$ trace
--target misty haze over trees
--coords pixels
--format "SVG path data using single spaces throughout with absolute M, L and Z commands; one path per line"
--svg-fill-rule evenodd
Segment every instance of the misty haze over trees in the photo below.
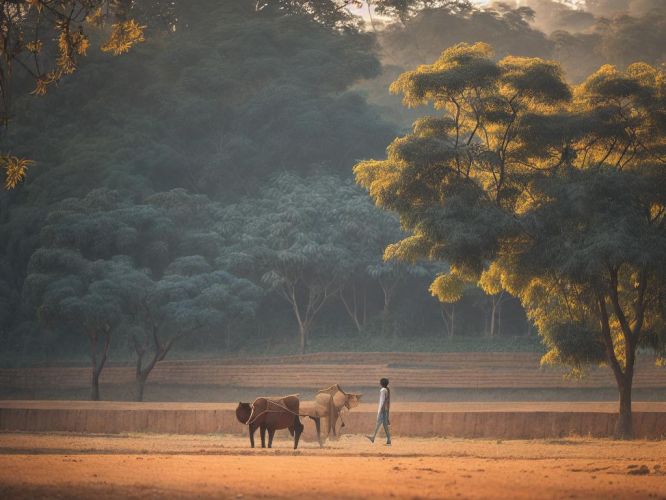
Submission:
M 360 159 L 384 157 L 387 144 L 410 130 L 413 120 L 434 113 L 430 105 L 408 110 L 387 88 L 400 74 L 436 60 L 444 49 L 462 42 L 490 44 L 495 61 L 509 55 L 552 59 L 562 64 L 564 85 L 580 83 L 606 63 L 623 70 L 637 60 L 658 67 L 666 61 L 666 5 L 658 0 L 589 0 L 580 11 L 554 0 L 498 3 L 483 7 L 464 1 L 413 1 L 377 0 L 347 9 L 338 1 L 234 1 L 166 2 L 137 0 L 127 13 L 145 26 L 144 40 L 119 58 L 91 49 L 76 60 L 76 74 L 61 76 L 44 95 L 33 96 L 35 77 L 14 65 L 8 128 L 2 136 L 2 152 L 35 161 L 18 187 L 0 193 L 0 339 L 5 363 L 21 363 L 41 359 L 91 358 L 97 374 L 109 358 L 136 363 L 139 393 L 155 363 L 174 351 L 221 355 L 242 352 L 303 352 L 309 349 L 441 349 L 458 338 L 498 348 L 493 339 L 519 337 L 513 348 L 539 349 L 533 321 L 542 333 L 547 330 L 531 312 L 529 322 L 518 298 L 524 291 L 486 284 L 450 283 L 456 301 L 441 302 L 428 291 L 434 278 L 450 272 L 451 255 L 434 262 L 417 258 L 383 261 L 384 248 L 406 237 L 395 214 L 377 209 L 365 191 L 354 184 L 352 168 Z M 451 124 L 423 123 L 416 135 L 429 133 Z M 87 32 L 93 47 L 105 42 L 102 32 Z

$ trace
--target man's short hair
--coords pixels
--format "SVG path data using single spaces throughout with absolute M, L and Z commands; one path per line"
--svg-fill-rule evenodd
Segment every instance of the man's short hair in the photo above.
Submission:
M 389 384 L 389 380 L 386 378 L 381 378 L 380 381 L 380 385 L 383 387 L 387 387 Z

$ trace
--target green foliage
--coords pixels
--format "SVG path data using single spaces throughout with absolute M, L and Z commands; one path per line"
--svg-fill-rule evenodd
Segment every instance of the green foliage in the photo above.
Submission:
M 210 201 L 234 202 L 244 193 L 256 193 L 264 178 L 277 170 L 347 172 L 354 159 L 379 150 L 394 133 L 350 86 L 360 79 L 375 76 L 380 69 L 371 36 L 348 30 L 337 30 L 313 21 L 307 13 L 289 13 L 256 8 L 256 1 L 192 3 L 156 2 L 152 14 L 169 7 L 164 21 L 169 32 L 158 30 L 155 17 L 145 21 L 150 27 L 146 43 L 122 58 L 111 59 L 92 53 L 70 81 L 43 97 L 17 100 L 16 119 L 3 139 L 4 146 L 35 159 L 40 166 L 19 189 L 0 194 L 0 323 L 16 349 L 25 344 L 17 325 L 34 323 L 34 307 L 21 307 L 23 286 L 31 256 L 42 247 L 74 248 L 87 260 L 108 260 L 117 255 L 128 256 L 137 270 L 148 273 L 154 282 L 177 268 L 204 274 L 204 269 L 225 270 L 217 265 L 223 251 L 222 235 L 215 228 L 220 219 L 219 205 Z M 256 325 L 247 321 L 230 342 L 241 341 Z M 150 4 L 135 5 L 141 23 Z M 359 224 L 352 229 L 347 216 L 347 235 L 364 233 Z M 53 347 L 58 345 L 53 333 L 39 337 Z M 66 345 L 74 345 L 66 328 L 59 328 Z M 201 333 L 215 340 L 213 332 Z M 261 320 L 270 323 L 269 314 Z
M 591 329 L 585 325 L 570 323 L 552 322 L 554 323 L 544 325 L 544 337 L 548 352 L 542 359 L 542 363 L 563 365 L 571 367 L 574 373 L 581 373 L 586 365 L 600 364 L 606 362 L 606 347 L 592 325 Z
M 293 15 L 305 16 L 320 24 L 330 28 L 345 30 L 352 30 L 358 28 L 358 20 L 348 11 L 346 7 L 351 6 L 357 6 L 361 3 L 357 0 L 259 0 L 256 4 L 256 8 L 258 12 L 279 13 L 287 13 Z
M 84 196 L 89 190 L 101 187 L 136 193 L 142 196 L 179 187 L 218 198 L 253 191 L 260 180 L 278 169 L 306 172 L 319 167 L 336 173 L 347 172 L 354 159 L 380 150 L 393 133 L 392 127 L 382 122 L 358 94 L 347 90 L 357 81 L 377 75 L 380 68 L 371 36 L 355 32 L 341 33 L 312 22 L 308 16 L 255 10 L 256 2 L 247 0 L 231 2 L 176 2 L 177 29 L 170 33 L 155 32 L 147 42 L 123 57 L 112 60 L 92 53 L 71 81 L 42 98 L 17 101 L 17 117 L 4 140 L 16 153 L 36 160 L 39 166 L 25 190 L 28 203 L 48 204 L 69 196 Z
M 359 218 L 375 210 L 364 195 L 350 183 L 331 176 L 318 176 L 306 180 L 292 174 L 281 174 L 256 198 L 252 198 L 226 208 L 220 230 L 226 236 L 231 248 L 224 265 L 263 283 L 269 291 L 275 292 L 291 306 L 298 326 L 302 352 L 306 347 L 310 332 L 323 306 L 338 294 L 373 258 L 377 259 L 380 248 L 386 237 L 382 230 L 396 234 L 395 220 L 376 214 L 372 215 L 384 225 L 368 229 L 367 220 Z
M 440 194 L 421 183 L 418 204 L 430 221 L 421 234 L 405 234 L 395 216 L 376 209 L 346 178 L 355 159 L 378 155 L 396 132 L 358 92 L 359 81 L 385 92 L 380 79 L 380 54 L 390 64 L 413 64 L 419 44 L 418 60 L 434 49 L 426 37 L 476 40 L 478 32 L 495 44 L 498 55 L 540 56 L 551 49 L 546 36 L 530 27 L 528 11 L 498 7 L 485 12 L 462 2 L 372 2 L 395 24 L 374 34 L 363 30 L 361 21 L 336 8 L 345 2 L 164 2 L 133 2 L 131 16 L 146 27 L 146 41 L 119 59 L 91 52 L 76 73 L 44 96 L 16 99 L 15 118 L 1 146 L 38 161 L 19 188 L 0 195 L 0 333 L 11 349 L 26 357 L 39 348 L 55 356 L 70 356 L 80 343 L 80 335 L 56 314 L 49 329 L 36 322 L 43 288 L 61 292 L 50 273 L 35 272 L 39 263 L 68 279 L 61 286 L 82 295 L 88 282 L 86 274 L 75 265 L 124 261 L 104 278 L 122 313 L 111 348 L 114 356 L 136 355 L 135 339 L 150 352 L 155 318 L 165 318 L 159 336 L 163 348 L 177 335 L 179 348 L 195 348 L 200 341 L 224 351 L 250 345 L 256 338 L 276 343 L 294 331 L 295 308 L 278 294 L 296 276 L 303 276 L 297 304 L 308 304 L 308 290 L 325 299 L 311 326 L 315 338 L 345 331 L 368 332 L 385 342 L 389 333 L 418 342 L 418 337 L 441 334 L 440 305 L 427 293 L 425 283 L 450 269 L 426 261 L 442 259 L 451 248 L 467 259 L 452 268 L 465 277 L 482 271 L 478 263 L 492 254 L 487 245 L 516 223 L 499 210 L 467 212 L 468 203 L 492 209 L 479 187 L 450 175 L 442 186 L 457 201 L 435 210 L 427 205 Z M 451 53 L 420 82 L 434 89 L 440 76 L 468 95 L 481 88 L 490 95 L 501 85 L 503 102 L 484 97 L 486 126 L 501 127 L 512 116 L 507 106 L 510 90 L 551 105 L 568 89 L 549 87 L 561 77 L 555 65 L 534 59 L 508 58 L 498 65 L 484 44 L 469 63 L 469 52 Z M 396 143 L 390 154 L 414 166 L 410 174 L 419 179 L 423 165 L 450 162 L 456 123 L 449 115 L 418 120 L 412 139 Z M 460 335 L 476 335 L 483 331 L 489 300 L 464 282 L 454 295 L 463 297 L 456 307 Z M 560 128 L 575 132 L 588 126 L 589 118 L 570 117 L 566 127 L 551 117 L 524 114 L 521 125 L 557 149 Z M 524 314 L 513 302 L 502 313 L 506 333 L 525 332 Z M 499 155 L 486 155 L 485 181 L 490 183 Z M 488 71 L 483 86 L 467 86 L 462 69 L 475 78 Z M 457 236 L 447 249 L 429 243 L 449 233 Z M 522 143 L 513 156 L 536 154 Z M 480 159 L 480 147 L 472 140 L 468 152 Z M 519 185 L 507 186 L 507 202 Z M 488 227 L 484 234 L 473 231 L 478 223 Z M 102 41 L 91 33 L 92 46 Z M 541 87 L 530 86 L 538 75 Z M 389 189 L 382 196 L 397 199 Z M 196 328 L 196 335 L 178 333 Z M 29 78 L 17 83 L 32 87 Z
M 174 340 L 195 331 L 217 336 L 224 328 L 253 317 L 262 295 L 260 288 L 249 282 L 214 267 L 223 250 L 218 237 L 211 242 L 209 227 L 213 216 L 219 209 L 202 196 L 190 195 L 179 189 L 150 197 L 146 205 L 137 205 L 108 190 L 95 190 L 82 199 L 68 199 L 53 208 L 41 233 L 42 246 L 32 254 L 24 287 L 24 297 L 42 324 L 66 336 L 72 330 L 91 336 L 100 331 L 112 332 L 117 326 L 135 343 L 139 358 L 155 342 L 156 360 L 163 359 Z M 204 255 L 191 254 L 196 244 Z

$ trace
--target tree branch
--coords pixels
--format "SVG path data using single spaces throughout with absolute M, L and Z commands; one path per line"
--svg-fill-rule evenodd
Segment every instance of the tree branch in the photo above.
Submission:
M 633 351 L 633 339 L 631 329 L 620 303 L 618 292 L 618 268 L 609 267 L 610 279 L 610 294 L 611 302 L 613 305 L 614 313 L 620 324 L 627 347 L 631 347 Z
M 610 328 L 608 311 L 607 311 L 605 298 L 601 293 L 597 292 L 597 296 L 600 314 L 600 322 L 602 337 L 604 343 L 606 347 L 607 357 L 616 378 L 618 382 L 622 381 L 624 377 L 624 373 L 616 356 L 614 346 L 611 335 Z

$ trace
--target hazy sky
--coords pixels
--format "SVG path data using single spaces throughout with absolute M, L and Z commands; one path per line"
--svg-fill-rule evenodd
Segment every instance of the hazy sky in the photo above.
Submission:
M 585 0 L 554 0 L 554 1 L 568 5 L 572 7 L 580 7 L 585 4 Z M 368 18 L 367 5 L 360 8 L 349 8 L 350 11 L 357 15 L 361 15 L 366 18 Z M 472 3 L 482 6 L 491 4 L 494 0 L 472 0 Z M 518 4 L 525 4 L 529 3 L 528 0 L 514 0 Z

